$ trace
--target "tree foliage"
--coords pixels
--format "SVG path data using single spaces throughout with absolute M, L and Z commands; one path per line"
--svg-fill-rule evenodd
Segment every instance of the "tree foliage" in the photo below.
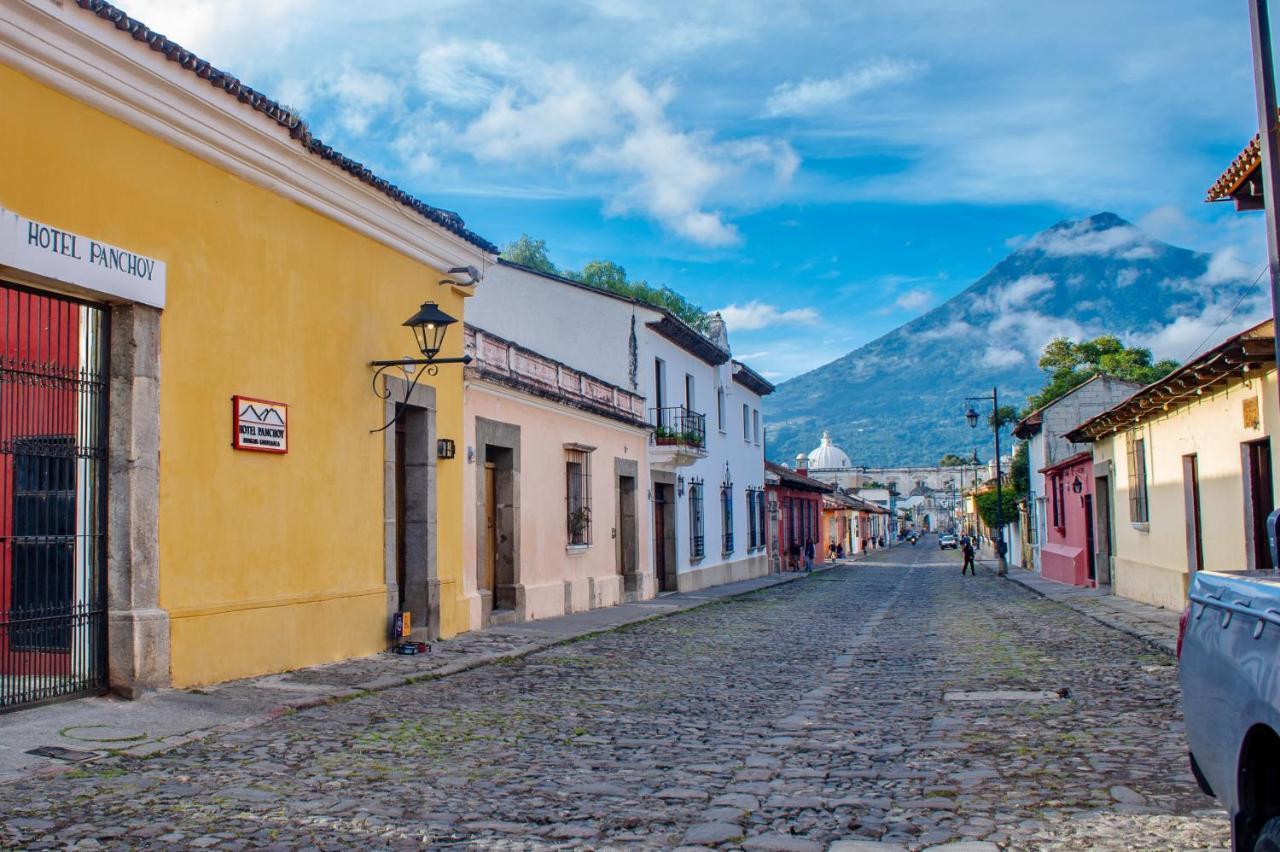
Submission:
M 549 274 L 558 274 L 558 270 L 548 256 L 545 240 L 533 240 L 526 234 L 522 233 L 519 238 L 508 244 L 501 253 L 501 257 L 509 261 Z
M 1011 467 L 1009 472 L 1014 494 L 1020 496 L 1028 494 L 1030 481 L 1029 455 L 1027 449 L 1027 443 L 1023 441 L 1016 444 L 1014 451 Z
M 1008 523 L 1017 517 L 1018 495 L 1006 488 L 1002 490 L 1001 499 L 998 504 L 995 489 L 981 492 L 976 495 L 977 509 L 982 519 L 987 526 L 993 529 L 999 524 Z M 997 520 L 997 504 L 1002 508 Z
M 593 260 L 584 265 L 581 271 L 559 270 L 549 258 L 545 241 L 533 239 L 522 233 L 520 238 L 508 244 L 501 255 L 504 259 L 549 274 L 559 275 L 595 288 L 631 298 L 667 310 L 703 334 L 709 330 L 709 316 L 703 309 L 668 287 L 652 285 L 642 280 L 631 280 L 622 266 L 610 260 Z
M 952 453 L 947 453 L 939 460 L 939 467 L 955 467 L 967 465 L 971 463 L 971 459 Z
M 1050 403 L 1096 375 L 1102 374 L 1137 382 L 1142 385 L 1150 384 L 1176 369 L 1177 362 L 1167 359 L 1154 361 L 1150 350 L 1139 347 L 1126 347 L 1120 339 L 1112 335 L 1104 335 L 1093 339 L 1076 343 L 1065 337 L 1054 338 L 1045 348 L 1039 362 L 1040 368 L 1049 374 L 1049 380 L 1040 392 L 1028 399 L 1026 410 L 1030 412 Z

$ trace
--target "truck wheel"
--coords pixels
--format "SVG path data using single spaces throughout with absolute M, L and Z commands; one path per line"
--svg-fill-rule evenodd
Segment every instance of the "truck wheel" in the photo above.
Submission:
M 1264 825 L 1255 841 L 1253 848 L 1254 852 L 1280 852 L 1280 817 L 1273 817 Z

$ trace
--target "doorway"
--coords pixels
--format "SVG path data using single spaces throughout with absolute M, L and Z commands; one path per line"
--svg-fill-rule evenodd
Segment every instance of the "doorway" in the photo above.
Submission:
M 1274 507 L 1269 437 L 1256 441 L 1246 442 L 1241 445 L 1244 494 L 1244 510 L 1247 568 L 1251 570 L 1269 570 L 1273 568 L 1267 536 L 1267 518 Z
M 99 307 L 6 285 L 0 287 L 0 674 L 0 711 L 105 690 L 107 685 L 106 602 L 107 314 Z
M 514 614 L 517 607 L 517 588 L 514 527 L 515 507 L 514 449 L 505 446 L 485 444 L 484 451 L 482 498 L 483 510 L 479 515 L 483 520 L 482 540 L 483 546 L 480 560 L 481 572 L 477 585 L 482 598 L 482 608 L 491 621 L 494 616 Z
M 1198 477 L 1198 454 L 1187 454 L 1182 457 L 1183 466 L 1184 503 L 1188 572 L 1193 573 L 1204 569 L 1201 521 L 1200 491 Z
M 409 612 L 412 638 L 416 641 L 439 638 L 439 582 L 436 574 L 434 389 L 418 385 L 410 390 L 408 382 L 394 377 L 386 377 L 386 387 L 390 394 L 386 407 L 386 419 L 399 415 L 394 428 L 385 430 L 385 520 L 384 555 L 389 617 L 398 612 Z
M 673 485 L 655 482 L 653 486 L 654 498 L 654 560 L 656 580 L 659 592 L 676 591 L 678 587 L 675 554 L 675 533 L 674 504 L 672 499 Z
M 615 466 L 617 501 L 616 516 L 617 520 L 616 535 L 617 540 L 616 555 L 616 569 L 621 579 L 623 600 L 631 601 L 638 599 L 640 592 L 638 522 L 636 499 L 638 462 L 615 458 Z
M 1086 534 L 1087 577 L 1090 582 L 1096 584 L 1097 577 L 1096 566 L 1096 551 L 1093 495 L 1087 494 L 1083 496 Z
M 1110 585 L 1112 581 L 1111 573 L 1112 531 L 1111 506 L 1112 502 L 1108 475 L 1095 478 L 1095 509 L 1094 514 L 1096 559 L 1095 560 L 1095 569 L 1098 585 Z

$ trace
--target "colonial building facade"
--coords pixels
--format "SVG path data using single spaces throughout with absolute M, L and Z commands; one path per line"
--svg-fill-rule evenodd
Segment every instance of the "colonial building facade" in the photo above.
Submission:
M 685 591 L 767 573 L 761 398 L 772 391 L 772 385 L 731 356 L 726 329 L 716 316 L 709 334 L 702 334 L 663 309 L 562 278 L 504 262 L 490 272 L 468 309 L 474 325 L 576 369 L 588 370 L 595 380 L 645 399 L 645 417 L 652 429 L 643 448 L 648 488 L 641 492 L 650 532 L 649 566 L 655 592 Z
M 0 474 L 7 495 L 0 568 L 0 701 L 9 706 L 110 687 L 130 696 L 151 687 L 204 684 L 385 650 L 392 613 L 408 609 L 422 636 L 448 636 L 469 626 L 462 579 L 463 461 L 437 459 L 437 440 L 462 436 L 462 370 L 448 365 L 415 384 L 383 372 L 371 388 L 371 360 L 394 359 L 415 345 L 403 322 L 425 302 L 461 320 L 466 290 L 447 270 L 492 266 L 496 250 L 455 216 L 415 199 L 315 138 L 297 115 L 105 3 L 10 2 L 0 5 L 0 85 L 9 132 L 0 134 L 0 306 L 0 396 L 4 410 Z M 442 341 L 438 357 L 461 357 L 463 335 L 456 329 Z M 48 675 L 35 681 L 7 677 L 35 666 Z M 400 411 L 403 428 L 379 429 Z
M 1168 609 L 1182 609 L 1192 572 L 1205 568 L 1234 571 L 1272 568 L 1265 523 L 1275 504 L 1276 470 L 1272 462 L 1272 438 L 1280 411 L 1277 393 L 1273 323 L 1269 320 L 1233 336 L 1183 365 L 1176 371 L 1066 433 L 1067 440 L 1092 446 L 1096 562 L 1109 567 L 1114 593 Z

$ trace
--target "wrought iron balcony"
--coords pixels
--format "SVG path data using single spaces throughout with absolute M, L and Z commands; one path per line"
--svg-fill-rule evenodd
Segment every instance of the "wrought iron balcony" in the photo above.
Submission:
M 654 428 L 651 438 L 652 443 L 661 446 L 680 446 L 698 449 L 705 449 L 706 441 L 705 415 L 681 406 L 676 407 L 654 408 L 649 410 L 650 418 Z

